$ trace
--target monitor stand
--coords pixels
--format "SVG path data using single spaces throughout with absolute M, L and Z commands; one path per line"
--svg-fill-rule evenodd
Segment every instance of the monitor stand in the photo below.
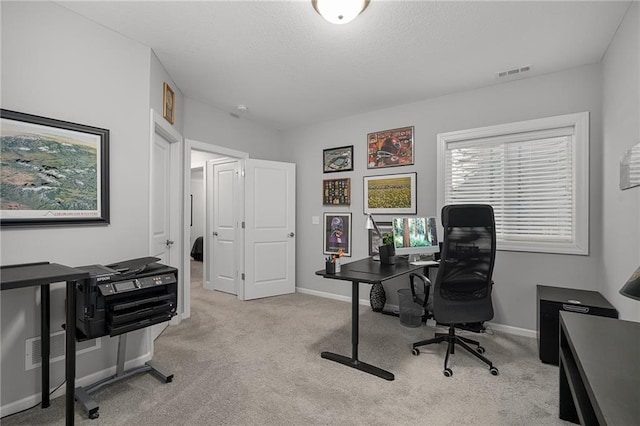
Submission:
M 420 254 L 409 254 L 408 257 L 408 262 L 416 262 L 421 260 L 421 258 Z

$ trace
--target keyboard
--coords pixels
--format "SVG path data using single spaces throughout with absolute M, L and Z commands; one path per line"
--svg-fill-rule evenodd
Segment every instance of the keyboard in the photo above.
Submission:
M 439 262 L 437 261 L 430 260 L 427 260 L 423 261 L 414 261 L 410 262 L 411 265 L 418 266 L 434 266 L 439 265 Z

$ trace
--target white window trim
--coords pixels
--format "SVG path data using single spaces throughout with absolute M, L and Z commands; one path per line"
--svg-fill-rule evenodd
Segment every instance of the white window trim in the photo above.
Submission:
M 569 127 L 573 128 L 575 147 L 573 160 L 575 165 L 574 176 L 576 184 L 575 193 L 575 233 L 573 243 L 550 243 L 535 242 L 517 243 L 505 241 L 497 241 L 497 250 L 589 255 L 589 112 L 577 113 L 491 126 L 466 130 L 443 133 L 437 135 L 437 188 L 438 223 L 441 227 L 440 212 L 445 202 L 445 159 L 447 144 L 483 138 L 494 138 L 517 133 L 540 131 L 551 129 Z

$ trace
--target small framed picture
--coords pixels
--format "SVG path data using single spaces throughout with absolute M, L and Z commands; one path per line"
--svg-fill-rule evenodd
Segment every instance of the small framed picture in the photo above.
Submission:
M 336 148 L 326 149 L 323 150 L 323 172 L 326 173 L 346 171 L 353 171 L 353 145 L 350 146 L 345 146 Z
M 331 179 L 323 180 L 323 205 L 350 205 L 350 178 L 344 178 L 342 179 Z
M 351 256 L 351 231 L 352 227 L 351 222 L 352 213 L 324 213 L 323 221 L 324 243 L 323 254 L 336 254 L 341 249 L 344 256 Z
M 168 122 L 172 124 L 174 123 L 175 107 L 175 98 L 174 93 L 170 86 L 165 81 L 164 86 L 163 105 L 163 116 Z
M 377 225 L 380 232 L 380 235 L 377 234 L 375 230 L 370 229 L 368 234 L 369 236 L 369 256 L 379 255 L 379 246 L 382 245 L 382 236 L 388 233 L 392 233 L 392 222 L 376 222 Z
M 417 172 L 412 173 L 371 176 L 364 176 L 364 214 L 417 214 L 416 191 Z
M 368 161 L 367 168 L 371 169 L 387 167 L 411 165 L 414 164 L 414 126 L 400 128 L 382 131 L 367 134 L 367 143 Z

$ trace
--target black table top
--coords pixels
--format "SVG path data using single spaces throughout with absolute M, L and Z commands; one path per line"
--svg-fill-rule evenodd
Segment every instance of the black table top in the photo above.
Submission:
M 591 400 L 595 401 L 594 408 L 609 425 L 625 425 L 640 424 L 640 323 L 604 317 L 568 312 L 560 312 L 561 322 L 566 332 L 566 336 L 574 352 L 577 366 L 582 377 L 587 379 L 586 388 Z
M 592 307 L 597 307 L 607 309 L 615 309 L 599 292 L 595 291 L 579 289 L 574 289 L 541 285 L 537 285 L 537 293 L 539 299 L 554 302 L 575 304 Z M 577 300 L 581 303 L 576 303 Z
M 41 263 L 23 264 L 2 266 L 0 269 L 0 290 L 6 290 L 48 284 L 58 282 L 71 281 L 89 278 L 89 273 L 78 269 L 63 265 L 54 263 L 43 262 Z
M 398 259 L 394 265 L 383 264 L 379 261 L 375 261 L 371 257 L 349 263 L 341 264 L 341 271 L 337 273 L 333 274 L 326 273 L 325 269 L 316 271 L 315 275 L 320 275 L 326 278 L 349 281 L 355 281 L 372 284 L 385 281 L 413 271 L 419 271 L 423 269 L 424 265 L 412 265 L 405 259 Z

